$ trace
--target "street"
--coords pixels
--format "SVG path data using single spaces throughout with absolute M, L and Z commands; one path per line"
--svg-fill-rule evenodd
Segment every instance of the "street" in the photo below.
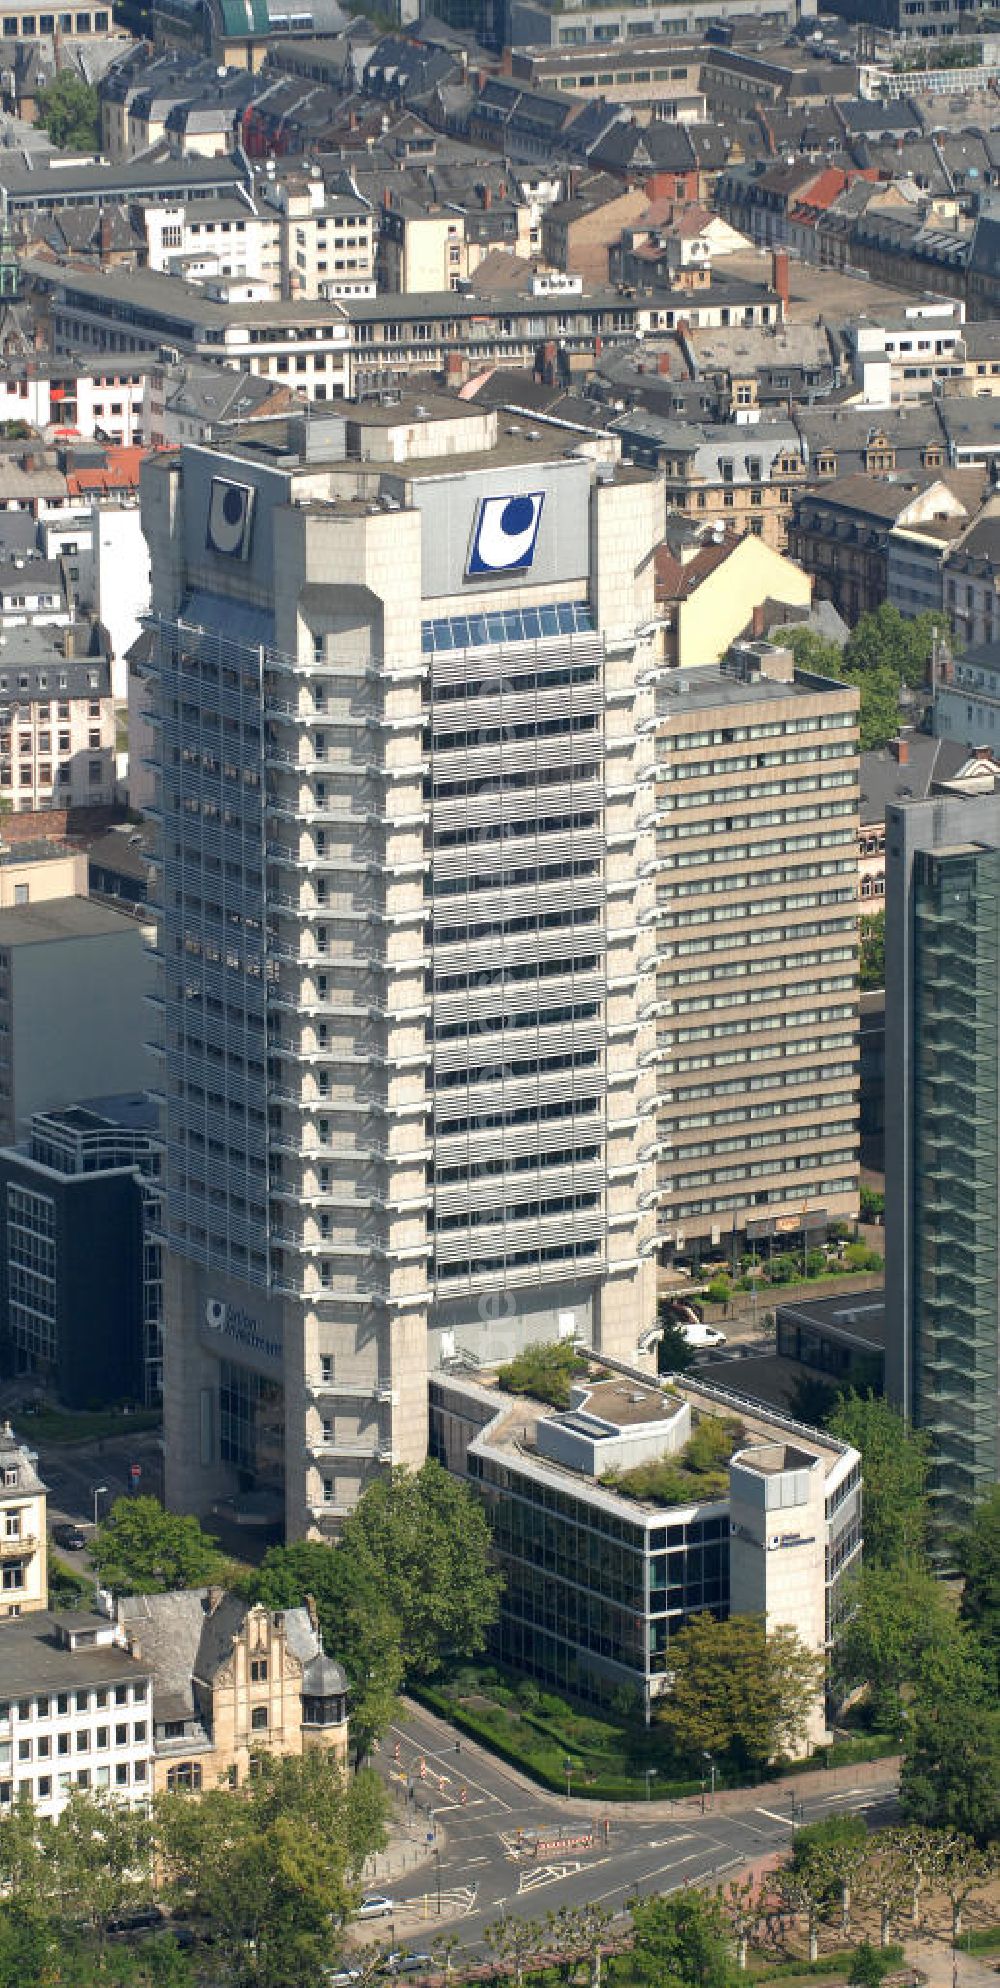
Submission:
M 384 1885 L 400 1909 L 389 1937 L 422 1948 L 446 1922 L 467 1948 L 478 1949 L 485 1925 L 503 1914 L 533 1918 L 560 1907 L 598 1902 L 618 1913 L 632 1896 L 658 1893 L 739 1869 L 789 1846 L 794 1826 L 840 1811 L 865 1811 L 871 1820 L 885 1821 L 896 1807 L 894 1782 L 797 1797 L 794 1825 L 786 1798 L 778 1810 L 774 1792 L 762 1786 L 758 1802 L 735 1814 L 690 1803 L 656 1802 L 631 1802 L 616 1808 L 530 1789 L 516 1772 L 463 1736 L 457 1753 L 453 1730 L 430 1714 L 408 1706 L 406 1719 L 388 1732 L 374 1763 L 412 1813 L 412 1831 L 423 1836 L 430 1855 L 421 1868 Z M 536 1831 L 545 1847 L 529 1853 Z M 443 1838 L 436 1846 L 432 1840 L 439 1823 Z M 422 1759 L 427 1778 L 418 1777 Z

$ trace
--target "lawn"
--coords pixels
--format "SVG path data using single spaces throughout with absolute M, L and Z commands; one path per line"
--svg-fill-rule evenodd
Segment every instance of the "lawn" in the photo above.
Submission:
M 15 1417 L 19 1432 L 28 1442 L 63 1444 L 98 1440 L 125 1435 L 136 1435 L 159 1429 L 162 1418 L 158 1409 L 138 1409 L 128 1413 L 118 1409 L 83 1411 L 61 1410 L 45 1406 L 36 1413 Z
M 582 1709 L 563 1697 L 493 1666 L 465 1667 L 437 1687 L 423 1687 L 413 1694 L 465 1731 L 548 1787 L 565 1794 L 567 1782 L 565 1760 L 572 1760 L 571 1787 L 575 1792 L 609 1800 L 641 1798 L 646 1792 L 645 1768 L 654 1769 L 656 1793 L 663 1796 L 697 1793 L 701 1783 L 680 1778 L 683 1771 L 669 1755 L 662 1734 L 647 1730 L 631 1711 Z
M 685 1777 L 685 1763 L 672 1756 L 662 1730 L 644 1728 L 636 1706 L 586 1708 L 495 1665 L 464 1666 L 439 1683 L 412 1688 L 413 1697 L 549 1789 L 566 1793 L 566 1760 L 571 1760 L 570 1791 L 609 1801 L 644 1798 L 648 1793 L 660 1799 L 676 1799 L 700 1793 L 702 1781 Z M 800 1768 L 841 1765 L 894 1753 L 895 1742 L 865 1733 L 815 1753 L 809 1761 L 779 1770 L 786 1775 Z M 748 1779 L 717 1759 L 717 1786 L 738 1785 Z

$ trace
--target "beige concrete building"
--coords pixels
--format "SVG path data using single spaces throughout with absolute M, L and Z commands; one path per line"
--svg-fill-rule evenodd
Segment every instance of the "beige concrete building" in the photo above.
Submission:
M 0 845 L 0 910 L 67 897 L 86 897 L 88 893 L 88 867 L 86 852 L 57 842 L 40 839 Z
M 655 915 L 643 778 L 652 772 L 655 639 L 652 552 L 660 532 L 663 490 L 657 475 L 500 422 L 497 411 L 433 397 L 245 431 L 225 452 L 192 446 L 144 466 L 144 508 L 159 634 L 151 663 L 151 707 L 160 730 L 164 1191 L 167 1261 L 164 1389 L 168 1499 L 200 1512 L 253 1493 L 295 1534 L 335 1530 L 373 1472 L 426 1455 L 428 1368 L 507 1355 L 528 1341 L 570 1334 L 631 1356 L 654 1317 L 655 1216 L 646 1202 L 639 1115 L 655 1112 L 654 1036 L 638 994 L 649 951 L 641 920 Z
M 37 1456 L 17 1439 L 9 1421 L 0 1430 L 0 1487 L 3 1496 L 0 1511 L 0 1621 L 43 1610 L 47 1607 L 47 1562 L 46 1489 L 37 1472 Z
M 652 917 L 657 955 L 655 1061 L 659 1094 L 654 1139 L 659 1243 L 663 1261 L 735 1248 L 736 1237 L 758 1243 L 825 1230 L 828 1221 L 856 1217 L 858 1205 L 858 772 L 857 691 L 794 670 L 790 652 L 752 643 L 738 645 L 720 668 L 672 672 L 659 686 L 654 799 L 656 903 Z
M 198 1792 L 222 1785 L 236 1787 L 248 1779 L 254 1754 L 300 1755 L 309 1747 L 322 1747 L 346 1767 L 348 1742 L 347 1681 L 343 1669 L 324 1654 L 313 1614 L 305 1607 L 273 1611 L 216 1588 L 127 1597 L 117 1603 L 117 1618 L 130 1655 L 152 1674 L 153 1792 Z
M 809 610 L 813 583 L 796 563 L 750 532 L 740 537 L 724 533 L 721 527 L 708 538 L 692 538 L 675 552 L 666 541 L 656 553 L 656 600 L 664 621 L 664 661 L 680 668 L 718 664 L 737 637 L 756 631 L 755 622 L 770 605 Z

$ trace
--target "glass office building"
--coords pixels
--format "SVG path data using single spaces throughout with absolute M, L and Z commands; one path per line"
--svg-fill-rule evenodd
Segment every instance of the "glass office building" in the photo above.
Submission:
M 914 880 L 914 1050 L 913 1075 L 914 1195 L 913 1418 L 934 1433 L 934 1501 L 942 1524 L 962 1525 L 975 1498 L 998 1476 L 998 1321 L 1000 1317 L 997 1220 L 1000 1156 L 998 1137 L 998 1036 L 1000 1029 L 998 930 L 1000 923 L 1000 850 L 974 846 L 918 854 Z

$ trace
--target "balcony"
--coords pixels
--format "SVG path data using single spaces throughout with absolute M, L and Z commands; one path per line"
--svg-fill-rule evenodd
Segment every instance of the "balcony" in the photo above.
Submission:
M 306 1388 L 309 1395 L 329 1397 L 339 1396 L 348 1399 L 356 1399 L 394 1405 L 398 1402 L 398 1394 L 387 1379 L 379 1378 L 372 1380 L 326 1378 L 310 1374 L 306 1379 Z
M 38 1550 L 39 1542 L 37 1536 L 30 1534 L 23 1534 L 16 1536 L 0 1536 L 0 1559 L 24 1558 Z

